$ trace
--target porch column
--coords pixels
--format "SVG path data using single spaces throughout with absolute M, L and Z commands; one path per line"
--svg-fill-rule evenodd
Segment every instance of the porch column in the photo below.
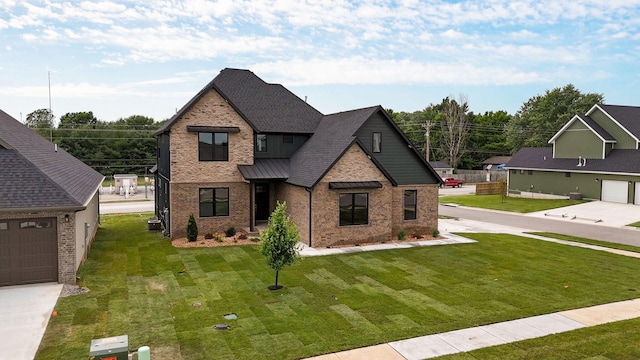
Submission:
M 250 179 L 250 203 L 249 207 L 250 213 L 250 225 L 249 230 L 250 232 L 254 232 L 255 224 L 255 186 L 254 182 Z

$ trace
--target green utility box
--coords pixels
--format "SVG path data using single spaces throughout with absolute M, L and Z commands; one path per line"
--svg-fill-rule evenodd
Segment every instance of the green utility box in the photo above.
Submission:
M 128 360 L 128 335 L 123 335 L 106 338 L 91 340 L 90 353 L 89 360 Z

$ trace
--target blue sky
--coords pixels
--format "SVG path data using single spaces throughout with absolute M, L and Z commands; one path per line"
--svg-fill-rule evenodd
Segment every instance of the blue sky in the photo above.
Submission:
M 519 0 L 458 1 L 380 0 L 355 1 L 251 0 L 246 1 L 164 0 L 64 1 L 0 0 L 0 108 L 19 120 L 34 110 L 49 107 L 49 73 L 52 111 L 58 117 L 68 112 L 91 111 L 101 120 L 112 120 L 137 114 L 160 120 L 170 117 L 225 67 L 250 69 L 267 82 L 281 84 L 325 114 L 380 104 L 395 111 L 417 111 L 448 96 L 466 95 L 471 110 L 477 113 L 501 110 L 514 114 L 526 100 L 547 90 L 573 83 L 582 92 L 603 93 L 607 104 L 640 106 L 640 0 Z

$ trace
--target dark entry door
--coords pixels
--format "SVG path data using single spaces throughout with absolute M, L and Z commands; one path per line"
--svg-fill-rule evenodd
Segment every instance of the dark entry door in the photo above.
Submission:
M 255 217 L 257 221 L 263 221 L 267 220 L 270 214 L 269 209 L 269 183 L 256 183 L 255 186 L 255 192 L 256 212 Z

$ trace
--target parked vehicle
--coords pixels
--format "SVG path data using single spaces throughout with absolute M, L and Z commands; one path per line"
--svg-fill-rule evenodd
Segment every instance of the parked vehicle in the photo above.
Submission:
M 441 187 L 445 187 L 449 186 L 454 187 L 462 187 L 463 184 L 465 184 L 465 180 L 458 180 L 452 177 L 448 177 L 443 179 L 444 183 L 441 186 Z

